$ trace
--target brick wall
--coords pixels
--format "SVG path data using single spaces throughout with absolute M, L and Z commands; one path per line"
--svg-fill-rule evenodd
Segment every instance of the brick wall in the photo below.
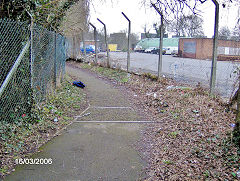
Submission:
M 214 39 L 208 38 L 180 38 L 179 41 L 179 53 L 180 57 L 190 58 L 203 59 L 210 59 L 212 58 L 213 40 Z M 219 55 L 230 56 L 240 56 L 240 41 L 226 40 L 218 40 L 218 48 L 219 46 L 218 53 Z M 185 45 L 192 44 L 189 42 L 194 42 L 196 47 L 196 49 L 195 53 L 191 52 L 191 46 L 190 48 L 187 46 Z M 191 53 L 188 52 L 190 51 Z

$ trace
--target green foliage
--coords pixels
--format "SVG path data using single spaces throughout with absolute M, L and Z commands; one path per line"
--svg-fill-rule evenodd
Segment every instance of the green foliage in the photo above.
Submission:
M 36 1 L 22 0 L 13 1 L 11 0 L 3 0 L 5 1 L 1 1 L 0 4 L 1 9 L 0 10 L 0 18 L 2 18 L 6 17 L 11 19 L 25 21 L 29 21 L 30 23 L 30 18 L 27 12 L 28 11 L 34 11 L 36 8 Z
M 174 163 L 174 162 L 170 160 L 163 160 L 163 163 L 169 165 L 175 164 Z
M 29 71 L 29 62 L 28 60 L 29 52 L 28 52 L 22 61 L 21 65 L 19 65 L 18 69 L 14 74 L 12 78 L 9 82 L 0 100 L 0 120 L 1 120 L 0 124 L 7 125 L 5 124 L 17 123 L 22 121 L 23 115 L 31 116 L 30 114 L 32 100 L 31 99 L 31 93 L 32 91 L 30 86 Z M 0 85 L 2 84 L 6 77 L 9 70 L 8 66 L 7 68 L 3 67 L 0 81 Z M 8 64 L 12 65 L 15 62 L 10 62 L 10 58 Z M 0 64 L 1 66 L 1 61 Z
M 239 165 L 240 159 L 240 150 L 239 143 L 240 137 L 238 132 L 234 132 L 233 130 L 233 133 L 229 133 L 229 137 L 227 139 L 223 139 L 221 145 L 222 150 L 221 151 L 222 155 L 221 156 L 223 160 L 225 165 L 230 168 L 234 172 L 231 172 L 232 177 L 235 178 L 236 178 L 237 175 L 236 172 L 237 171 L 240 169 Z M 234 148 L 233 150 L 235 144 L 236 148 L 236 151 Z
M 34 2 L 38 5 L 37 6 L 33 13 L 34 15 L 35 22 L 42 25 L 46 28 L 52 28 L 56 30 L 58 30 L 58 28 L 66 13 L 66 12 L 70 7 L 71 6 L 79 0 L 67 0 L 63 1 L 51 0 L 41 0 L 37 1 L 37 0 Z
M 91 69 L 93 67 L 91 65 L 87 64 L 81 64 L 81 67 L 85 69 Z
M 203 175 L 206 177 L 204 178 L 208 178 L 210 175 L 209 171 L 207 170 L 203 172 Z
M 239 154 L 240 156 L 240 133 L 238 129 L 236 129 L 238 128 L 234 129 L 233 134 L 233 139 L 232 139 L 234 144 L 235 144 L 239 151 L 238 155 Z
M 124 83 L 128 82 L 129 78 L 127 77 L 125 77 L 121 79 L 121 82 Z
M 179 132 L 175 131 L 173 133 L 172 131 L 169 135 L 170 137 L 175 138 L 179 135 Z
M 83 92 L 83 90 L 71 85 L 72 80 L 70 77 L 66 77 L 66 78 L 60 87 L 56 90 L 55 94 L 49 95 L 46 100 L 46 101 L 41 104 L 34 103 L 32 109 L 31 114 L 22 114 L 18 121 L 12 122 L 0 122 L 0 155 L 4 155 L 8 157 L 8 161 L 1 164 L 0 175 L 3 175 L 7 173 L 10 165 L 9 160 L 14 161 L 18 157 L 22 158 L 26 155 L 21 155 L 30 153 L 34 147 L 34 150 L 40 145 L 46 141 L 45 139 L 49 137 L 49 135 L 53 134 L 62 127 L 69 123 L 73 117 L 85 104 L 85 95 Z M 53 122 L 54 118 L 58 118 L 58 122 Z
M 146 73 L 142 74 L 142 76 L 147 78 L 153 81 L 157 81 L 158 79 L 158 77 L 157 76 L 150 73 Z
M 28 11 L 33 17 L 36 23 L 40 24 L 46 28 L 52 28 L 56 30 L 57 30 L 66 12 L 70 7 L 71 6 L 79 0 L 65 0 L 61 1 L 55 0 L 31 0 L 33 1 L 25 0 L 21 0 L 15 1 L 5 0 L 0 3 L 1 8 L 0 11 L 0 18 L 4 18 L 5 17 L 10 18 L 16 20 L 27 21 L 29 24 L 31 20 L 30 14 L 29 16 Z

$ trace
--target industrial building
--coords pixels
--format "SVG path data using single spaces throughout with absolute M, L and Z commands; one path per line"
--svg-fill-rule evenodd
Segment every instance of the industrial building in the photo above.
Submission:
M 144 50 L 150 47 L 154 47 L 159 48 L 159 40 L 160 42 L 159 38 L 145 38 L 147 39 L 143 39 L 138 42 L 135 48 L 135 50 Z M 169 48 L 169 47 L 178 49 L 179 38 L 163 38 L 163 48 Z
M 180 57 L 186 58 L 203 59 L 210 59 L 212 58 L 213 50 L 213 39 L 211 38 L 180 38 L 179 41 L 178 53 Z M 218 40 L 218 60 L 239 60 L 240 58 L 240 41 L 230 40 Z

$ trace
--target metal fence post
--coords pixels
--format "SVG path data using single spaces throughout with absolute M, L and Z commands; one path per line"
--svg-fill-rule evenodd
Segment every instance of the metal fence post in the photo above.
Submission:
M 218 34 L 219 18 L 219 4 L 216 0 L 212 0 L 215 5 L 215 21 L 214 32 L 213 47 L 212 64 L 211 70 L 210 87 L 210 94 L 213 94 L 214 93 L 216 78 L 216 71 L 217 59 L 217 55 L 218 51 L 217 53 L 218 43 Z
M 63 38 L 64 53 L 64 61 L 62 63 L 61 79 L 61 84 L 63 81 L 63 80 L 65 73 L 65 68 L 66 54 L 67 53 L 66 50 L 66 38 L 65 37 L 61 37 Z
M 130 70 L 130 40 L 131 26 L 131 22 L 127 16 L 122 12 L 123 16 L 127 19 L 129 23 L 128 34 L 128 46 L 127 61 L 127 72 L 131 71 Z
M 34 24 L 33 18 L 31 15 L 31 19 L 30 34 L 30 49 L 29 54 L 30 52 L 29 68 L 29 73 L 30 83 L 29 87 L 30 101 L 29 112 L 31 111 L 33 103 L 34 98 L 34 94 L 33 90 L 34 86 L 33 80 L 34 76 L 33 68 L 34 64 L 33 53 L 33 42 Z
M 72 47 L 73 45 L 72 50 L 72 58 L 74 59 L 78 58 L 76 56 L 76 47 L 75 40 L 75 36 L 73 36 L 72 39 Z
M 105 40 L 107 55 L 107 66 L 109 69 L 110 65 L 110 62 L 109 51 L 108 47 L 107 34 L 106 26 L 98 17 L 97 19 L 102 25 L 103 23 L 105 36 Z
M 160 79 L 162 71 L 162 57 L 163 41 L 163 13 L 161 12 L 160 11 L 156 6 L 156 5 L 152 3 L 152 5 L 158 13 L 159 14 L 161 19 L 160 32 L 159 48 L 159 53 L 158 68 L 158 79 Z
M 34 62 L 33 57 L 33 35 L 34 21 L 33 17 L 25 8 L 25 10 L 30 17 L 31 18 L 30 33 L 30 54 L 29 69 L 30 69 L 29 72 L 30 76 L 29 74 L 30 78 L 30 88 L 32 89 L 33 87 L 33 60 Z M 31 92 L 31 97 L 32 95 L 32 91 Z
M 24 56 L 29 49 L 30 45 L 30 41 L 27 41 L 27 42 L 20 54 L 14 64 L 9 73 L 8 73 L 6 78 L 2 84 L 0 88 L 0 97 L 1 97 L 3 93 L 7 87 L 7 86 L 9 82 L 13 76 L 13 75 L 17 70 L 17 69 L 21 62 Z
M 83 47 L 84 53 L 83 51 L 84 57 L 84 61 L 86 61 L 86 49 L 85 42 L 84 31 L 82 29 L 82 37 Z
M 30 76 L 31 88 L 33 88 L 33 60 L 34 62 L 33 57 L 33 29 L 34 25 L 32 17 L 31 19 L 30 34 L 30 41 L 31 39 L 30 46 Z
M 158 71 L 158 78 L 160 78 L 162 73 L 162 62 L 163 64 L 162 60 L 163 61 L 162 57 L 163 45 L 163 16 L 161 13 L 161 20 L 160 31 L 159 50 L 159 56 Z
M 57 85 L 57 35 L 55 31 L 54 33 L 54 89 L 56 89 Z
M 96 28 L 92 23 L 88 23 L 93 27 L 94 31 L 94 35 L 95 45 L 95 63 L 97 63 L 97 57 L 98 59 L 97 54 L 97 49 L 98 51 L 97 46 L 97 33 Z

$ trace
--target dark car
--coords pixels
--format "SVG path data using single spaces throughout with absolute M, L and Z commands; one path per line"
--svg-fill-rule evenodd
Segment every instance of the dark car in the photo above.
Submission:
M 159 49 L 158 48 L 153 50 L 150 52 L 153 54 L 158 54 L 159 53 Z
M 151 51 L 152 54 L 159 54 L 159 48 L 156 49 Z M 167 50 L 163 49 L 162 54 L 165 55 L 166 51 Z

